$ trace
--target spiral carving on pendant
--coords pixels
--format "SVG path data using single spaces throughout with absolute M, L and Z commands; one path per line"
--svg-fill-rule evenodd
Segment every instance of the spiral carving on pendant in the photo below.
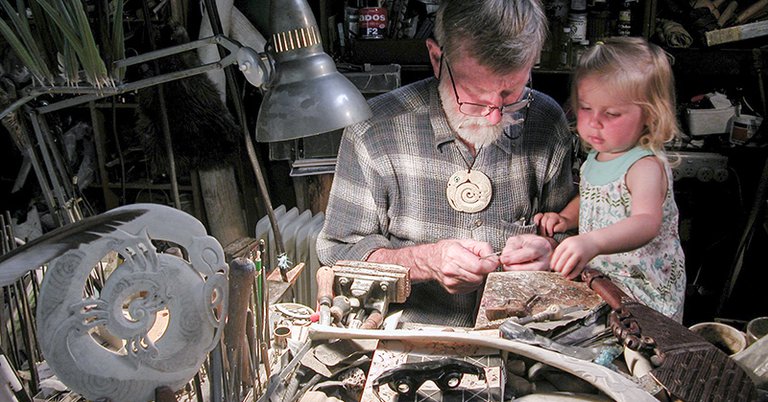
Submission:
M 492 194 L 492 188 L 490 180 L 486 175 L 478 171 L 471 171 L 461 170 L 454 173 L 449 179 L 447 184 L 446 193 L 450 206 L 454 209 L 460 212 L 475 213 L 483 210 L 489 205 Z

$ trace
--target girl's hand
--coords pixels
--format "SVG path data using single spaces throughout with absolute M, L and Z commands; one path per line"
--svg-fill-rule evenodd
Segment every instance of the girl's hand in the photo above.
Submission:
M 545 213 L 537 213 L 533 218 L 533 223 L 538 226 L 538 231 L 540 235 L 552 237 L 556 233 L 565 232 L 568 228 L 569 222 L 567 218 L 557 213 L 551 212 Z
M 599 253 L 598 247 L 585 235 L 579 235 L 567 238 L 557 246 L 552 255 L 551 266 L 553 271 L 562 273 L 563 275 L 572 280 L 579 276 L 587 263 Z

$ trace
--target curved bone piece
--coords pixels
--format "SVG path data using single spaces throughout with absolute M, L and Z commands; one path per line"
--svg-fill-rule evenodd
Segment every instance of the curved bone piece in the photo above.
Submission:
M 464 333 L 429 330 L 393 330 L 389 331 L 375 330 L 363 330 L 314 325 L 310 326 L 310 338 L 314 340 L 329 339 L 371 339 L 419 342 L 454 343 L 467 344 L 487 347 L 507 351 L 536 360 L 575 375 L 590 383 L 610 397 L 617 401 L 636 402 L 657 400 L 632 381 L 609 368 L 544 349 L 519 342 L 490 336 L 486 333 Z
M 227 268 L 222 247 L 214 238 L 207 235 L 204 226 L 193 217 L 179 210 L 156 204 L 135 204 L 115 209 L 109 212 L 142 211 L 136 219 L 114 225 L 112 231 L 102 233 L 66 252 L 51 264 L 43 279 L 37 310 L 38 335 L 40 345 L 50 367 L 67 386 L 91 400 L 106 398 L 113 401 L 145 401 L 154 399 L 155 388 L 166 386 L 175 391 L 184 386 L 196 373 L 208 353 L 217 343 L 223 327 L 227 301 Z M 102 289 L 95 296 L 83 297 L 83 290 L 87 279 L 100 259 L 112 251 L 117 252 L 122 261 L 108 277 Z M 189 261 L 172 254 L 158 253 L 151 240 L 163 240 L 173 242 L 186 250 Z M 97 327 L 122 341 L 120 349 L 104 347 L 92 335 Z

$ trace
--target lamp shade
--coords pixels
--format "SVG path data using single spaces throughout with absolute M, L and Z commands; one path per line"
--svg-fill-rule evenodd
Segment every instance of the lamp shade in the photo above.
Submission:
M 338 72 L 332 59 L 323 51 L 313 14 L 304 0 L 271 1 L 272 46 L 268 51 L 274 63 L 272 71 L 259 112 L 256 127 L 256 141 L 269 142 L 296 139 L 339 129 L 371 117 L 371 112 L 365 99 L 360 92 L 348 79 Z

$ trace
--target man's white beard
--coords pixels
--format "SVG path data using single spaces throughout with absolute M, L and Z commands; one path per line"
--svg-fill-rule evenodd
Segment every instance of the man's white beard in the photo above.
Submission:
M 459 111 L 459 106 L 457 102 L 450 82 L 446 81 L 441 81 L 438 86 L 443 108 L 450 126 L 458 135 L 461 139 L 471 144 L 477 149 L 495 142 L 503 133 L 505 127 L 515 122 L 511 115 L 502 115 L 501 121 L 495 125 L 491 124 L 485 117 L 474 117 L 465 115 Z

